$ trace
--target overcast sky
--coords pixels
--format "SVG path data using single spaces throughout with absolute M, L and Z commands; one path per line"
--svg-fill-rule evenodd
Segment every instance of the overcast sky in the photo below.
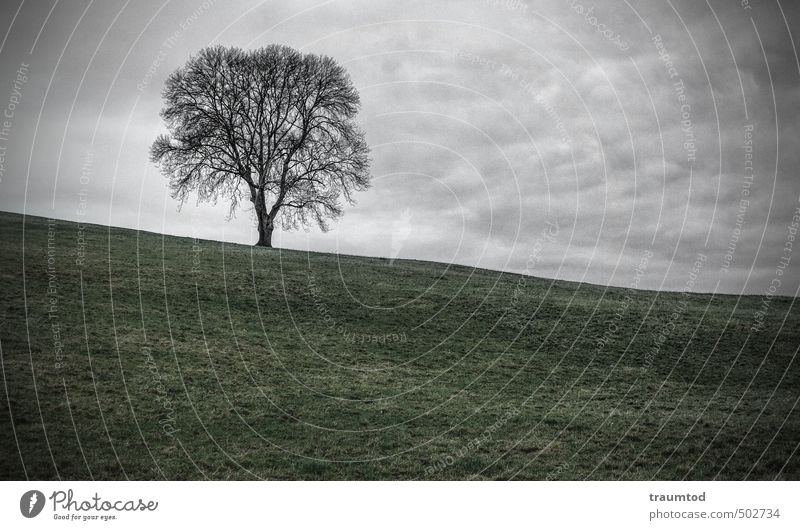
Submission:
M 0 147 L 5 146 L 0 185 L 0 209 L 241 243 L 257 240 L 252 212 L 243 208 L 228 222 L 226 204 L 188 204 L 180 211 L 168 193 L 165 179 L 148 160 L 149 145 L 162 130 L 160 93 L 166 76 L 204 46 L 217 43 L 248 48 L 280 43 L 333 57 L 347 68 L 362 96 L 361 122 L 371 148 L 373 184 L 329 231 L 276 232 L 277 247 L 440 261 L 602 284 L 676 290 L 685 288 L 698 253 L 707 257 L 693 290 L 762 293 L 778 280 L 780 293 L 794 296 L 800 284 L 800 254 L 786 248 L 793 216 L 800 205 L 800 66 L 792 39 L 800 41 L 800 12 L 796 3 L 720 1 L 465 0 L 284 2 L 87 1 L 3 3 L 0 103 L 6 113 Z M 775 268 L 789 257 L 788 271 L 778 277 Z

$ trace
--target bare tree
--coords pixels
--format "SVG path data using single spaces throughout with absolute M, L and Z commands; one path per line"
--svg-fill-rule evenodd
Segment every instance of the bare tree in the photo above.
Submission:
M 165 105 L 161 113 L 170 134 L 158 136 L 151 149 L 151 157 L 169 179 L 173 197 L 184 200 L 194 191 L 200 200 L 217 201 L 220 196 L 231 201 L 230 212 L 232 216 L 242 199 L 251 200 L 257 218 L 259 237 L 257 245 L 270 247 L 274 228 L 279 224 L 286 230 L 314 222 L 327 231 L 329 219 L 341 217 L 343 201 L 353 204 L 352 193 L 369 187 L 368 149 L 363 133 L 354 122 L 360 105 L 359 96 L 346 71 L 330 57 L 302 53 L 287 46 L 271 45 L 265 48 L 249 51 L 219 46 L 205 49 L 168 77 L 163 94 Z

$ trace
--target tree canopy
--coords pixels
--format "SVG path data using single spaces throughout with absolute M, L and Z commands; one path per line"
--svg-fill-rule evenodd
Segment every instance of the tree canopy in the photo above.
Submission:
M 360 105 L 360 98 L 346 71 L 330 57 L 303 53 L 281 44 L 249 51 L 221 46 L 205 48 L 168 77 L 163 93 L 165 105 L 161 113 L 169 133 L 158 137 L 151 148 L 151 157 L 169 179 L 173 196 L 183 201 L 193 192 L 202 200 L 217 201 L 221 196 L 230 200 L 231 215 L 243 199 L 251 201 L 258 221 L 259 238 L 257 245 L 271 246 L 272 231 L 278 223 L 286 230 L 312 223 L 327 231 L 328 221 L 342 215 L 344 202 L 353 203 L 353 193 L 369 187 L 368 145 L 355 121 Z

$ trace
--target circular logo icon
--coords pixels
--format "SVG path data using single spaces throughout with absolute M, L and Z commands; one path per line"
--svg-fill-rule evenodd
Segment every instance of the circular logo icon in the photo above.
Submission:
M 44 508 L 45 500 L 44 494 L 40 491 L 36 490 L 31 490 L 22 495 L 20 502 L 20 510 L 23 516 L 27 518 L 32 518 L 37 516 L 42 510 Z

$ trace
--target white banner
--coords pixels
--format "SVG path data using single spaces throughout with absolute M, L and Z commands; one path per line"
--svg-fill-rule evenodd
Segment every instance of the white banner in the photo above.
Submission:
M 800 489 L 797 482 L 470 482 L 34 482 L 2 482 L 1 528 L 153 528 L 198 526 L 202 528 L 227 527 L 252 527 L 254 523 L 267 528 L 359 529 L 454 528 L 575 528 L 600 526 L 606 528 L 800 528 L 797 505 Z

